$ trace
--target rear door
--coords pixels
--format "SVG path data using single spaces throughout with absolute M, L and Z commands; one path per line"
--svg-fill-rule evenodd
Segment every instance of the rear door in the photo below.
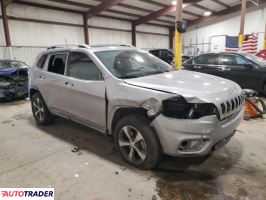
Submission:
M 220 54 L 203 54 L 203 55 L 195 57 L 195 58 L 190 60 L 186 63 L 184 65 L 186 70 L 187 67 L 189 70 L 196 71 L 213 75 L 225 78 L 229 77 L 227 72 L 220 64 Z
M 105 130 L 106 124 L 106 118 L 105 87 L 105 82 L 103 78 L 102 74 L 98 67 L 95 63 L 90 57 L 87 53 L 80 51 L 70 51 L 69 56 L 66 73 L 66 78 L 64 84 L 65 90 L 64 109 L 69 115 L 72 120 L 80 122 L 90 126 L 102 132 L 106 131 Z
M 259 87 L 260 80 L 261 74 L 256 70 L 257 66 L 256 66 L 250 62 L 245 58 L 236 54 L 224 54 L 221 58 L 221 63 L 224 68 L 228 71 L 228 79 L 229 79 L 237 83 L 243 88 L 245 88 L 257 90 Z
M 65 111 L 64 110 L 65 87 L 65 71 L 66 63 L 68 55 L 68 52 L 56 52 L 58 53 L 53 53 L 48 56 L 48 62 L 46 66 L 46 71 L 39 69 L 38 76 L 37 75 L 38 83 L 38 89 L 41 93 L 44 99 L 50 110 L 54 113 L 59 114 L 65 116 L 67 116 Z

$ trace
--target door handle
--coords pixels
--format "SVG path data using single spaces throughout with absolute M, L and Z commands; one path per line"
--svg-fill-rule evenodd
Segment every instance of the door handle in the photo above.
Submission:
M 74 86 L 74 84 L 70 82 L 65 82 L 65 85 L 70 86 Z
M 44 75 L 40 75 L 39 78 L 40 79 L 45 79 L 45 76 Z

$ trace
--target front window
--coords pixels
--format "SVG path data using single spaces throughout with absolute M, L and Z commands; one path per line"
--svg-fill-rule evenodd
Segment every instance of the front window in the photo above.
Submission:
M 96 52 L 95 54 L 100 60 L 108 69 L 112 74 L 119 78 L 134 78 L 151 75 L 161 73 L 168 72 L 174 70 L 171 66 L 152 55 L 142 50 L 114 50 L 110 51 L 106 51 Z
M 266 61 L 259 57 L 255 56 L 251 54 L 245 53 L 243 53 L 243 56 L 252 61 L 261 66 L 266 66 Z
M 219 55 L 217 54 L 204 54 L 206 55 L 199 56 L 194 59 L 193 64 L 202 64 L 217 65 L 219 64 Z

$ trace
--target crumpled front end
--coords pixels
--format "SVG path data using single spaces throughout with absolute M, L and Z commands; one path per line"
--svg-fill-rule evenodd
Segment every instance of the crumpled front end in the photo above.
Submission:
M 28 91 L 28 73 L 27 69 L 17 69 L 19 70 L 15 71 L 11 74 L 3 74 L 3 72 L 0 76 L 0 99 L 5 99 L 3 100 L 10 99 L 21 97 L 27 95 Z
M 236 128 L 239 124 L 243 118 L 243 106 L 240 110 L 229 117 L 223 120 L 219 120 L 215 115 L 210 116 L 206 116 L 198 119 L 178 119 L 167 117 L 161 114 L 154 119 L 151 125 L 153 126 L 156 131 L 160 141 L 163 148 L 164 153 L 171 155 L 178 156 L 202 156 L 208 154 L 212 150 L 216 150 L 224 145 L 228 142 L 235 132 Z

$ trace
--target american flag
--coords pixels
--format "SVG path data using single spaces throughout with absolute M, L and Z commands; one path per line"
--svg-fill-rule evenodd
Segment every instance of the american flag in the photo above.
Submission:
M 242 48 L 241 50 L 245 52 L 253 54 L 257 53 L 258 47 L 257 49 L 258 39 L 258 34 L 253 33 L 251 34 L 246 35 L 245 34 L 243 43 Z M 226 36 L 226 40 L 225 51 L 234 52 L 235 52 L 239 51 L 238 44 L 238 36 Z
M 258 34 L 252 33 L 253 34 L 245 35 L 243 45 L 242 44 L 242 49 L 243 51 L 248 53 L 253 54 L 257 53 L 258 38 Z
M 236 52 L 239 50 L 238 45 L 238 36 L 226 36 L 226 40 L 225 51 Z

